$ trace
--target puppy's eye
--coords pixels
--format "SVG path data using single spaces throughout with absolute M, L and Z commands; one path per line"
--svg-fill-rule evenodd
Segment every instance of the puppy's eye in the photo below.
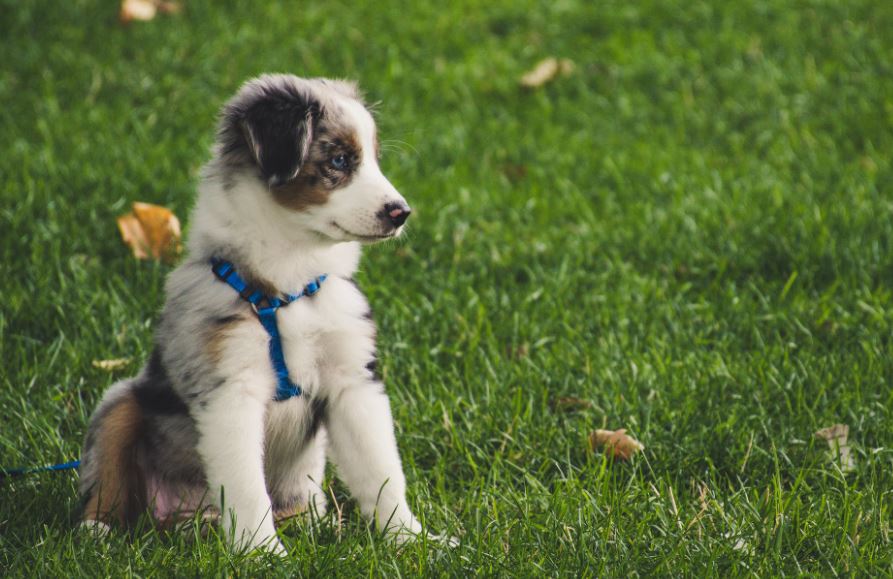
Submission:
M 348 164 L 348 157 L 344 154 L 340 154 L 335 156 L 330 159 L 330 163 L 332 167 L 338 170 L 343 170 L 347 168 Z

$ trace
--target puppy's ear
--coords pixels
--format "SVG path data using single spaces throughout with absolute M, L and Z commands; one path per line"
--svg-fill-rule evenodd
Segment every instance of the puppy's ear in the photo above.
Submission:
M 310 103 L 302 103 L 274 98 L 262 100 L 246 111 L 240 123 L 242 134 L 261 173 L 270 186 L 282 185 L 296 178 L 307 159 L 313 137 L 313 131 L 317 108 Z

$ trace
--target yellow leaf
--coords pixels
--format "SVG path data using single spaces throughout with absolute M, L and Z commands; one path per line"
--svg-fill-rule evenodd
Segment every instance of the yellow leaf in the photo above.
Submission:
M 125 25 L 133 21 L 149 21 L 154 19 L 158 12 L 166 14 L 176 14 L 180 13 L 182 9 L 182 5 L 178 1 L 155 0 L 122 0 L 119 16 L 120 21 Z
M 156 1 L 152 0 L 123 0 L 120 11 L 119 17 L 121 22 L 125 24 L 135 20 L 140 21 L 149 21 L 155 18 L 158 6 Z
M 626 434 L 626 429 L 620 429 L 615 431 L 603 430 L 599 429 L 592 432 L 589 436 L 590 449 L 594 450 L 602 448 L 616 459 L 627 460 L 634 454 L 645 449 L 642 444 L 630 436 Z
M 533 89 L 540 87 L 556 78 L 560 75 L 565 76 L 573 72 L 575 65 L 570 59 L 557 59 L 553 57 L 543 59 L 539 62 L 530 70 L 521 77 L 520 83 L 523 87 Z
M 161 206 L 138 202 L 134 202 L 132 213 L 120 216 L 117 220 L 122 239 L 131 249 L 135 257 L 139 259 L 151 259 L 171 261 L 178 255 L 181 249 L 180 241 L 181 237 L 181 232 L 179 220 L 169 209 Z
M 130 358 L 118 358 L 120 359 L 96 360 L 92 360 L 92 365 L 97 368 L 110 372 L 127 366 L 131 360 Z
M 821 429 L 815 432 L 815 437 L 819 439 L 824 440 L 828 443 L 830 450 L 830 457 L 832 462 L 836 462 L 844 473 L 851 472 L 856 469 L 855 457 L 852 455 L 851 448 L 848 442 L 849 427 L 845 424 L 836 424 L 829 427 Z

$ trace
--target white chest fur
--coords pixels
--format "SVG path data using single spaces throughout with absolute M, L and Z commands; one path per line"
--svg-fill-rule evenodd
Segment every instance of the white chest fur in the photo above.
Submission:
M 374 328 L 368 317 L 368 305 L 363 295 L 352 282 L 336 276 L 329 276 L 315 296 L 302 298 L 277 312 L 277 318 L 286 363 L 292 380 L 312 395 L 322 394 L 328 396 L 335 393 L 342 385 L 362 378 L 367 364 L 375 355 Z

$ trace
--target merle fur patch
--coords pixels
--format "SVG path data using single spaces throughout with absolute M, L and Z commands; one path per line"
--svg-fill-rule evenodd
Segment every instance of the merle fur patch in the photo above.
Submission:
M 134 393 L 137 402 L 144 413 L 165 415 L 174 414 L 188 414 L 188 408 L 186 404 L 173 388 L 170 379 L 161 359 L 160 352 L 156 349 L 150 357 L 144 377 L 134 385 Z
M 359 166 L 362 156 L 360 141 L 352 125 L 344 117 L 344 113 L 335 102 L 322 102 L 319 95 L 312 90 L 312 83 L 320 83 L 342 94 L 360 100 L 355 86 L 346 82 L 317 80 L 305 81 L 286 75 L 266 75 L 245 85 L 225 107 L 221 117 L 218 138 L 224 169 L 254 169 L 262 180 L 267 183 L 277 202 L 290 209 L 299 210 L 326 202 L 331 192 L 348 184 Z M 344 162 L 332 163 L 339 156 Z

